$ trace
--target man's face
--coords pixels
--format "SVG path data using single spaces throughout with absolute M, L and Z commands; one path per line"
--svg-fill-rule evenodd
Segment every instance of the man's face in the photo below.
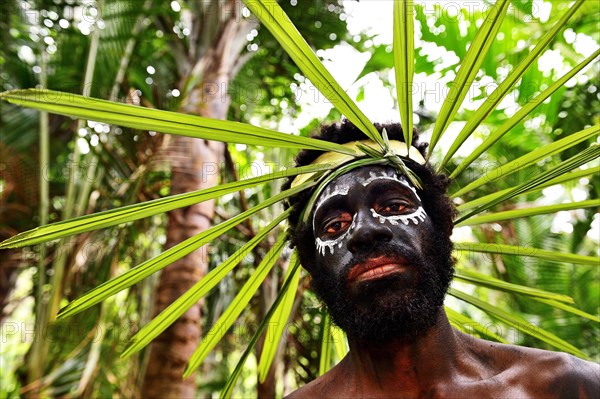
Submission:
M 329 184 L 317 199 L 313 219 L 316 264 L 312 272 L 314 289 L 327 305 L 334 321 L 351 336 L 360 339 L 382 339 L 397 336 L 412 336 L 432 325 L 443 303 L 443 299 L 452 277 L 451 244 L 446 234 L 436 230 L 413 186 L 391 167 L 376 166 L 357 169 L 339 177 Z

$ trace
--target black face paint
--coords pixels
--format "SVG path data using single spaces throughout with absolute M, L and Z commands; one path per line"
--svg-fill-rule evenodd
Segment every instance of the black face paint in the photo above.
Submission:
M 451 243 L 445 232 L 437 231 L 424 210 L 420 199 L 413 187 L 402 176 L 398 176 L 393 168 L 377 166 L 356 170 L 339 177 L 330 184 L 317 201 L 313 221 L 316 266 L 313 272 L 313 288 L 326 304 L 334 321 L 350 336 L 360 339 L 383 339 L 395 336 L 412 336 L 432 325 L 439 310 L 452 277 Z

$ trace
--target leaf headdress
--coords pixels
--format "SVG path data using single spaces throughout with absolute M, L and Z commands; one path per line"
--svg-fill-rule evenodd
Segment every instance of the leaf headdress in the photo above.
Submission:
M 304 74 L 348 120 L 364 133 L 366 140 L 342 145 L 316 139 L 290 135 L 255 126 L 121 104 L 88 97 L 40 89 L 10 91 L 1 94 L 1 98 L 14 104 L 78 118 L 202 139 L 268 147 L 318 150 L 326 153 L 321 160 L 307 166 L 287 169 L 207 189 L 176 195 L 54 223 L 21 233 L 1 243 L 0 248 L 13 248 L 36 244 L 133 221 L 271 182 L 276 179 L 298 176 L 291 188 L 173 247 L 93 289 L 71 302 L 60 311 L 58 318 L 64 318 L 80 312 L 129 287 L 213 240 L 259 212 L 305 190 L 314 190 L 303 217 L 307 216 L 321 189 L 334 178 L 357 167 L 376 164 L 392 165 L 420 188 L 422 184 L 403 160 L 410 159 L 423 164 L 426 160 L 411 150 L 413 128 L 412 91 L 415 59 L 413 23 L 416 9 L 412 1 L 394 1 L 394 41 L 393 52 L 396 87 L 405 146 L 389 141 L 385 131 L 381 135 L 320 61 L 275 0 L 249 1 L 245 5 L 274 36 Z M 576 155 L 566 156 L 568 150 L 577 144 L 591 141 L 599 135 L 600 125 L 594 125 L 498 166 L 450 195 L 455 199 L 464 198 L 458 205 L 457 226 L 469 226 L 572 209 L 597 208 L 600 204 L 597 199 L 555 205 L 535 206 L 499 212 L 484 212 L 505 201 L 562 182 L 579 179 L 592 173 L 591 169 L 579 169 L 600 157 L 600 146 L 594 143 Z M 490 8 L 465 55 L 433 128 L 429 152 L 430 156 L 455 117 L 497 35 L 509 7 L 509 0 L 500 0 Z M 277 216 L 242 247 L 142 328 L 132 339 L 123 355 L 128 356 L 140 350 L 211 290 L 251 251 L 268 236 L 269 232 L 285 223 L 289 210 Z M 482 121 L 494 110 L 583 4 L 584 0 L 579 0 L 539 39 L 538 43 L 471 116 L 439 164 L 439 170 L 447 170 L 454 154 L 469 138 Z M 279 321 L 271 339 L 266 343 L 259 362 L 260 379 L 264 379 L 270 367 L 298 288 L 301 270 L 297 256 L 293 254 L 277 299 L 256 331 L 222 393 L 226 397 L 230 395 L 245 362 L 270 320 Z M 520 295 L 528 300 L 546 303 L 598 323 L 598 317 L 576 309 L 568 296 L 508 282 L 459 266 L 455 278 L 459 282 Z M 600 50 L 596 51 L 527 103 L 477 146 L 473 153 L 451 171 L 451 178 L 459 178 L 473 162 L 569 80 L 598 57 Z M 543 329 L 527 329 L 527 320 L 476 297 L 466 290 L 454 286 L 449 294 L 465 304 L 481 309 L 492 317 L 564 351 L 585 357 L 581 350 Z M 597 257 L 566 253 L 539 248 L 480 242 L 456 242 L 456 252 L 484 254 L 514 255 L 597 267 Z M 245 308 L 265 277 L 275 266 L 285 247 L 285 236 L 281 235 L 215 325 L 226 331 Z M 480 187 L 551 157 L 564 155 L 564 159 L 552 168 L 538 171 L 523 182 L 507 189 L 478 197 L 472 195 Z M 458 326 L 470 325 L 476 334 L 501 341 L 505 339 L 455 309 L 447 308 L 449 319 Z M 186 376 L 194 370 L 219 341 L 219 334 L 207 334 L 187 365 Z M 329 337 L 336 329 L 326 320 L 323 336 L 322 371 L 331 367 Z M 343 357 L 344 345 L 334 345 L 338 357 Z

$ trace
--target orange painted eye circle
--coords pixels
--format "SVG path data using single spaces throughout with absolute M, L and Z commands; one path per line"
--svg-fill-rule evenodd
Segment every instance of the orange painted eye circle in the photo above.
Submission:
M 349 227 L 352 222 L 352 218 L 350 214 L 344 213 L 328 221 L 324 226 L 323 230 L 325 235 L 332 236 L 339 234 L 344 231 Z
M 393 202 L 379 207 L 376 210 L 378 214 L 385 216 L 390 216 L 399 215 L 404 213 L 408 206 L 404 203 L 398 202 Z

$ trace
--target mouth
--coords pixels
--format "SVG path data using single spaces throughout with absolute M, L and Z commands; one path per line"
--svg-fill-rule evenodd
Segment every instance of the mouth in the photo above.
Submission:
M 370 259 L 353 267 L 350 271 L 348 277 L 348 282 L 349 284 L 382 278 L 394 274 L 404 272 L 409 265 L 408 261 L 402 257 L 395 257 L 382 256 Z

